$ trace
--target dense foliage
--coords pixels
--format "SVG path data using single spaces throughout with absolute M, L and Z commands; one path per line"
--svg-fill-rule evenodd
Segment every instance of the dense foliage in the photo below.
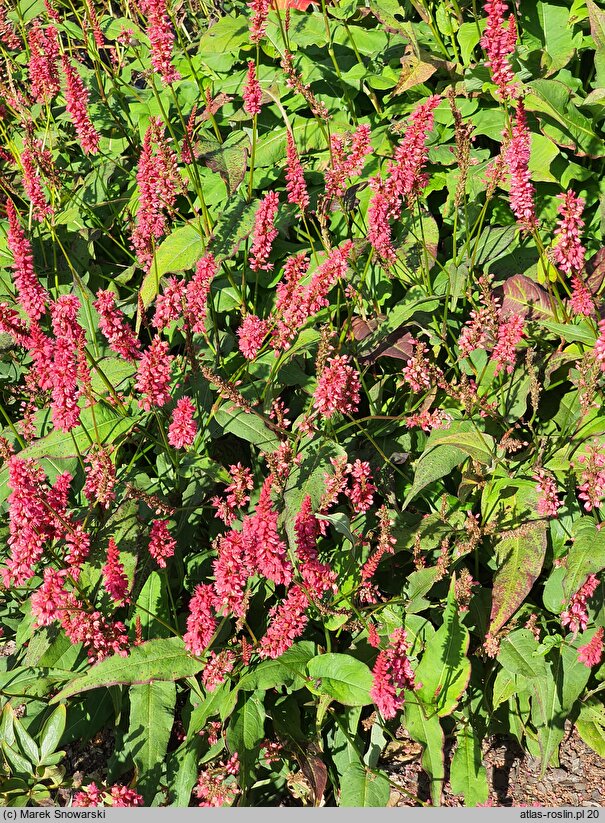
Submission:
M 2 223 L 0 246 L 1 579 L 0 588 L 0 803 L 11 805 L 387 805 L 392 780 L 380 758 L 388 742 L 404 734 L 421 744 L 432 804 L 439 804 L 446 777 L 467 806 L 491 803 L 481 746 L 494 733 L 513 736 L 546 767 L 556 764 L 568 717 L 591 747 L 605 757 L 605 712 L 602 704 L 605 542 L 605 322 L 602 317 L 604 196 L 605 10 L 592 0 L 523 0 L 516 9 L 494 0 L 481 7 L 472 0 L 310 0 L 214 4 L 202 0 L 23 0 L 0 7 Z M 72 775 L 65 752 L 99 736 L 114 743 L 101 775 Z

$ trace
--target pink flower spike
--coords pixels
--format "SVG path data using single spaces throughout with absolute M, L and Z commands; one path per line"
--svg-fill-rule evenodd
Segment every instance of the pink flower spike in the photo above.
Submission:
M 153 68 L 161 77 L 164 84 L 168 85 L 180 79 L 180 74 L 171 63 L 174 38 L 174 33 L 168 12 L 166 0 L 141 0 L 141 8 L 148 20 L 147 31 L 151 47 L 151 60 Z
M 250 268 L 254 271 L 262 270 L 271 271 L 274 265 L 268 261 L 274 239 L 278 236 L 278 231 L 274 226 L 274 222 L 279 206 L 279 194 L 270 190 L 261 201 L 256 213 L 253 240 L 250 255 Z
M 187 397 L 182 397 L 177 402 L 168 431 L 168 441 L 173 447 L 178 449 L 185 448 L 192 445 L 197 431 L 197 425 L 193 418 L 196 409 L 192 401 Z
M 141 345 L 125 317 L 116 304 L 116 295 L 108 290 L 98 290 L 94 307 L 99 315 L 99 328 L 107 340 L 111 349 L 126 359 L 132 361 L 136 361 L 140 355 Z
M 509 61 L 509 56 L 514 52 L 517 38 L 516 21 L 512 14 L 506 21 L 504 16 L 507 11 L 507 4 L 501 0 L 489 0 L 484 4 L 484 9 L 487 15 L 487 23 L 481 40 L 481 44 L 487 55 L 486 65 L 490 67 L 493 81 L 498 87 L 500 95 L 503 100 L 514 99 L 518 94 L 518 90 L 514 83 L 514 76 Z
M 171 366 L 174 359 L 169 353 L 169 344 L 156 336 L 152 342 L 150 348 L 143 353 L 139 362 L 136 380 L 136 388 L 143 396 L 138 402 L 140 407 L 149 412 L 153 406 L 160 407 L 166 404 L 170 398 L 170 388 Z
M 212 639 L 217 627 L 217 623 L 214 613 L 216 597 L 210 584 L 200 584 L 196 588 L 189 604 L 189 614 L 186 625 L 187 630 L 183 638 L 186 647 L 191 654 L 201 656 L 206 650 Z
M 287 157 L 286 180 L 286 189 L 288 196 L 288 202 L 294 205 L 298 205 L 301 212 L 305 212 L 309 205 L 310 201 L 301 163 L 294 141 L 291 131 L 288 128 L 287 135 Z
M 587 600 L 593 596 L 599 584 L 598 578 L 592 574 L 587 577 L 585 582 L 573 596 L 567 608 L 561 613 L 560 622 L 563 627 L 568 627 L 575 637 L 579 631 L 585 631 L 587 627 L 589 618 L 587 606 Z
M 513 315 L 506 321 L 500 324 L 498 331 L 498 337 L 496 345 L 490 359 L 496 363 L 495 375 L 504 370 L 510 375 L 514 370 L 516 358 L 516 347 L 522 339 L 524 335 L 524 325 L 523 318 L 519 315 Z
M 531 182 L 531 175 L 529 170 L 530 148 L 530 134 L 522 101 L 518 101 L 511 139 L 503 152 L 510 177 L 510 201 L 511 209 L 523 231 L 530 231 L 536 228 L 538 223 L 535 211 L 534 196 L 535 190 Z
M 252 43 L 258 43 L 265 35 L 269 10 L 269 0 L 250 0 L 247 5 L 252 11 L 252 18 L 250 24 L 249 36 Z
M 570 300 L 571 309 L 574 315 L 591 316 L 595 313 L 594 301 L 590 292 L 578 273 L 572 276 L 572 292 Z
M 207 254 L 198 261 L 195 274 L 187 286 L 186 295 L 186 316 L 193 332 L 204 333 L 207 314 L 207 304 L 212 282 L 217 272 L 217 265 L 212 254 Z
M 603 655 L 603 641 L 604 631 L 603 627 L 599 627 L 590 641 L 586 644 L 578 648 L 578 661 L 590 668 L 599 664 Z
M 547 517 L 558 517 L 558 511 L 562 504 L 557 495 L 557 485 L 554 477 L 542 469 L 539 469 L 534 476 L 538 484 L 538 489 L 541 495 L 537 503 L 537 511 L 540 516 Z
M 29 68 L 30 88 L 35 100 L 40 103 L 50 102 L 60 90 L 60 81 L 58 68 L 59 52 L 59 42 L 57 29 L 52 24 L 43 29 L 35 19 L 28 34 L 29 55 L 30 53 Z
M 44 314 L 46 302 L 48 301 L 48 293 L 40 284 L 35 274 L 34 267 L 33 255 L 30 243 L 21 227 L 18 216 L 12 200 L 8 199 L 6 203 L 6 209 L 9 223 L 8 234 L 8 245 L 13 257 L 13 271 L 20 302 L 25 312 L 31 320 L 37 320 Z
M 357 411 L 360 400 L 360 383 L 358 374 L 354 367 L 350 365 L 348 356 L 344 355 L 331 358 L 320 376 L 314 396 L 314 406 L 320 414 L 329 419 L 337 412 L 344 414 L 353 414 Z
M 79 74 L 72 66 L 67 55 L 62 55 L 62 65 L 66 80 L 66 89 L 65 93 L 66 107 L 73 123 L 81 146 L 84 152 L 88 154 L 97 154 L 99 146 L 100 136 L 91 121 L 87 108 L 89 94 Z
M 247 314 L 243 320 L 237 332 L 239 340 L 238 344 L 240 351 L 246 359 L 253 360 L 256 356 L 261 348 L 268 333 L 268 322 L 252 314 Z
M 173 556 L 176 545 L 176 541 L 171 535 L 169 531 L 167 522 L 163 520 L 153 520 L 151 524 L 150 536 L 148 548 L 150 554 L 160 568 L 166 568 L 166 559 Z
M 408 646 L 406 639 L 406 632 L 402 629 L 397 629 L 390 637 L 387 649 L 380 651 L 373 670 L 373 685 L 369 694 L 385 720 L 393 718 L 402 707 L 404 702 L 403 696 L 399 691 L 408 690 L 413 690 L 417 687 L 412 669 L 407 656 Z
M 306 613 L 309 603 L 306 595 L 299 586 L 293 585 L 289 590 L 286 599 L 278 605 L 271 608 L 269 612 L 269 624 L 266 634 L 261 640 L 258 651 L 260 657 L 274 659 L 283 654 L 302 633 L 308 621 Z
M 261 112 L 262 94 L 262 90 L 258 81 L 256 71 L 256 65 L 254 60 L 248 60 L 247 80 L 243 92 L 244 108 L 246 112 L 252 116 L 257 115 Z
M 571 189 L 564 193 L 556 196 L 561 202 L 558 207 L 559 217 L 555 234 L 558 240 L 554 247 L 553 253 L 555 261 L 561 270 L 567 274 L 578 273 L 582 271 L 584 266 L 585 249 L 580 240 L 581 232 L 584 226 L 582 214 L 585 203 L 584 199 L 575 195 Z
M 124 571 L 124 567 L 120 560 L 120 555 L 118 547 L 113 538 L 110 537 L 107 552 L 107 560 L 105 565 L 102 570 L 105 587 L 110 596 L 115 603 L 126 603 L 129 601 L 128 594 L 129 583 Z

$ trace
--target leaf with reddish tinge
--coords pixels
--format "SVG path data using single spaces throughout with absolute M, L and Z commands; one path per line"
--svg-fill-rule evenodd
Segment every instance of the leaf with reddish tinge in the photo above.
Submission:
M 586 284 L 591 293 L 595 296 L 599 294 L 603 286 L 605 279 L 605 246 L 596 252 L 586 264 Z
M 250 147 L 250 142 L 247 135 L 237 131 L 222 144 L 212 141 L 205 140 L 208 145 L 202 147 L 201 156 L 205 164 L 214 172 L 219 174 L 225 183 L 229 195 L 233 195 L 244 178 L 246 172 L 248 155 Z
M 496 555 L 498 567 L 494 580 L 489 632 L 493 634 L 500 630 L 525 600 L 542 569 L 547 545 L 546 526 L 545 521 L 531 521 L 512 531 L 504 533 L 496 548 Z
M 503 297 L 502 302 L 502 319 L 507 319 L 515 315 L 519 315 L 528 320 L 539 318 L 548 319 L 554 317 L 548 292 L 528 277 L 522 274 L 517 274 L 507 279 L 502 286 Z
M 293 749 L 294 755 L 299 764 L 301 769 L 311 788 L 313 797 L 313 805 L 318 808 L 321 804 L 327 783 L 327 769 L 325 763 L 320 757 L 321 751 L 317 743 L 313 741 L 305 741 L 304 746 L 299 745 L 296 741 L 290 740 L 289 743 Z
M 365 353 L 360 355 L 358 360 L 363 364 L 371 364 L 381 357 L 392 357 L 396 359 L 407 360 L 413 356 L 413 336 L 403 326 L 380 339 L 375 338 L 375 346 Z M 372 317 L 365 320 L 360 317 L 354 317 L 351 325 L 354 338 L 358 341 L 362 341 L 374 333 L 378 327 L 378 321 Z

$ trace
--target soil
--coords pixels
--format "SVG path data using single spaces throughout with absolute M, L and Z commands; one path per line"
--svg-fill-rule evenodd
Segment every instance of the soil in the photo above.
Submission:
M 524 752 L 514 740 L 495 736 L 485 742 L 483 763 L 486 767 L 490 792 L 488 805 L 499 807 L 539 806 L 552 807 L 600 807 L 605 804 L 605 761 L 583 742 L 576 731 L 568 724 L 566 737 L 561 746 L 560 755 L 560 766 L 547 769 L 544 776 L 540 777 L 540 761 Z M 380 765 L 404 791 L 392 790 L 389 806 L 419 806 L 417 798 L 425 803 L 430 802 L 429 782 L 420 764 L 421 748 L 402 733 L 403 747 L 398 755 Z M 442 801 L 443 806 L 464 806 L 463 798 L 453 794 L 446 779 Z M 446 765 L 452 753 L 446 750 Z

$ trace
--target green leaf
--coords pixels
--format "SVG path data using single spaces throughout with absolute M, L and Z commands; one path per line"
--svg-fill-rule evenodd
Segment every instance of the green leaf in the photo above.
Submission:
M 214 227 L 213 235 L 207 251 L 214 253 L 216 261 L 221 262 L 235 255 L 244 239 L 248 237 L 253 230 L 256 212 L 259 205 L 259 200 L 253 200 L 249 203 L 241 197 L 234 197 L 223 211 L 220 218 Z
M 340 783 L 341 789 L 339 807 L 386 807 L 390 796 L 390 785 L 387 777 L 382 772 L 377 773 L 370 770 L 359 762 L 351 762 L 342 775 Z
M 584 583 L 590 574 L 597 574 L 605 568 L 605 534 L 596 528 L 594 520 L 588 517 L 583 517 L 576 521 L 572 528 L 573 540 L 568 551 L 567 566 L 567 573 L 563 580 L 563 590 L 565 597 L 565 602 L 569 602 L 572 597 Z
M 497 658 L 502 667 L 513 676 L 520 675 L 532 680 L 545 677 L 547 673 L 547 668 L 544 657 L 540 655 L 538 648 L 538 642 L 529 629 L 517 629 L 510 633 L 502 640 Z
M 154 639 L 132 647 L 127 657 L 115 655 L 96 664 L 84 675 L 75 679 L 50 702 L 57 702 L 78 693 L 103 686 L 122 684 L 143 684 L 158 680 L 176 680 L 195 675 L 203 668 L 203 663 L 190 656 L 185 648 L 181 638 L 174 637 L 167 639 Z
M 310 677 L 317 681 L 316 687 L 318 693 L 328 695 L 346 706 L 364 706 L 372 703 L 369 693 L 373 680 L 371 671 L 365 663 L 346 654 L 328 653 L 314 657 L 307 665 L 307 672 Z
M 497 569 L 494 579 L 489 632 L 494 634 L 503 626 L 522 604 L 542 570 L 547 544 L 547 524 L 543 521 L 531 521 L 506 534 L 498 542 L 496 548 Z
M 402 505 L 403 511 L 412 499 L 423 489 L 431 483 L 449 474 L 468 457 L 471 451 L 485 456 L 489 450 L 487 445 L 494 440 L 490 436 L 476 432 L 474 425 L 471 421 L 455 421 L 446 429 L 434 430 L 427 440 L 425 447 L 416 464 L 413 484 Z M 458 435 L 462 435 L 461 446 L 455 445 Z M 472 435 L 468 439 L 465 435 Z
M 164 274 L 190 270 L 204 254 L 204 246 L 200 229 L 190 223 L 176 229 L 160 243 L 155 252 L 154 259 L 149 270 L 143 279 L 139 294 L 145 308 L 149 307 L 159 292 L 160 281 Z
M 66 709 L 65 705 L 59 705 L 51 714 L 45 723 L 40 734 L 39 741 L 41 760 L 42 762 L 51 754 L 55 751 L 65 730 L 66 724 Z
M 494 682 L 492 696 L 492 704 L 494 709 L 506 701 L 518 691 L 517 678 L 520 676 L 516 676 L 505 669 L 501 667 L 496 676 Z
M 465 802 L 465 806 L 475 806 L 486 802 L 489 794 L 486 769 L 482 764 L 482 755 L 480 742 L 469 724 L 460 728 L 456 735 L 457 747 L 451 763 L 450 774 L 450 785 L 453 793 L 463 795 Z
M 76 458 L 90 447 L 91 439 L 102 444 L 108 445 L 133 427 L 133 419 L 130 415 L 122 416 L 105 404 L 100 403 L 90 408 L 81 409 L 80 420 L 80 425 L 66 433 L 56 429 L 47 435 L 37 440 L 19 452 L 19 457 L 23 459 L 31 459 L 48 458 L 59 459 Z M 0 475 L 0 483 L 3 482 L 3 471 Z
M 168 587 L 166 576 L 157 571 L 153 571 L 146 580 L 137 599 L 134 611 L 134 618 L 138 617 L 140 621 L 142 640 L 149 640 L 160 637 L 166 637 L 170 635 L 170 630 L 162 623 L 156 617 L 168 622 L 170 621 L 170 607 Z
M 405 729 L 412 738 L 423 746 L 422 765 L 430 780 L 430 791 L 432 803 L 435 807 L 440 805 L 443 786 L 445 780 L 444 759 L 444 734 L 437 714 L 418 701 L 414 692 L 406 692 L 405 709 Z
M 567 342 L 581 342 L 593 346 L 595 342 L 595 333 L 585 321 L 580 324 L 570 324 L 557 323 L 549 321 L 541 320 L 540 324 Z
M 443 445 L 453 445 L 467 454 L 474 460 L 487 465 L 491 463 L 494 457 L 495 448 L 494 439 L 490 435 L 476 431 L 465 432 L 443 433 L 438 430 L 435 437 L 431 437 L 430 442 L 432 447 L 437 447 Z
M 198 735 L 184 742 L 176 751 L 171 754 L 167 764 L 168 778 L 168 784 L 170 788 L 170 804 L 178 808 L 185 808 L 189 806 L 192 790 L 197 781 L 199 772 L 198 763 L 200 759 L 202 744 L 201 736 Z
M 255 168 L 261 168 L 274 167 L 286 157 L 287 129 L 284 127 L 272 129 L 258 140 L 256 148 L 255 161 Z M 322 149 L 325 145 L 323 134 L 314 119 L 297 120 L 295 119 L 292 126 L 294 141 L 300 156 L 308 152 Z
M 532 698 L 532 709 L 531 718 L 536 730 L 542 758 L 542 776 L 551 764 L 558 765 L 558 748 L 564 737 L 565 731 L 565 722 L 569 716 L 576 700 L 584 689 L 590 675 L 590 669 L 577 660 L 577 650 L 566 646 L 562 646 L 549 654 L 550 669 L 545 677 L 538 678 L 533 684 L 534 694 Z
M 213 691 L 207 694 L 204 700 L 196 706 L 191 714 L 187 731 L 189 736 L 194 735 L 201 731 L 209 718 L 215 715 L 221 715 L 225 705 L 229 700 L 231 696 L 230 683 L 226 682 L 221 684 Z
M 478 240 L 474 253 L 474 262 L 476 266 L 484 266 L 492 260 L 500 256 L 509 251 L 516 237 L 517 232 L 516 225 L 502 227 L 496 226 L 488 226 L 484 228 Z
M 520 9 L 522 13 L 520 20 L 523 32 L 523 44 L 533 51 L 539 50 L 541 57 L 541 68 L 546 71 L 546 76 L 552 75 L 566 65 L 574 55 L 576 47 L 582 42 L 582 36 L 573 34 L 569 21 L 570 14 L 569 7 L 556 5 L 539 0 L 535 2 L 524 2 Z
M 578 732 L 583 741 L 601 757 L 605 758 L 605 708 L 601 702 L 594 698 L 592 698 L 585 703 L 583 703 L 575 725 Z
M 277 436 L 265 423 L 262 417 L 253 412 L 246 413 L 243 409 L 233 406 L 233 402 L 228 400 L 216 411 L 215 418 L 216 423 L 223 429 L 224 433 L 231 433 L 267 452 L 275 451 L 279 446 L 279 440 Z
M 601 138 L 596 135 L 589 120 L 581 113 L 571 101 L 571 90 L 564 83 L 554 80 L 538 79 L 528 82 L 531 92 L 525 96 L 524 101 L 527 110 L 542 113 L 541 126 L 545 134 L 553 139 L 558 145 L 575 150 L 580 155 L 587 155 L 594 158 L 602 157 L 605 153 L 605 146 Z
M 426 648 L 421 661 L 416 670 L 415 675 L 418 682 L 422 684 L 415 695 L 441 717 L 451 714 L 467 686 L 470 677 L 471 665 L 466 655 L 469 644 L 469 630 L 460 622 L 453 581 L 449 593 L 442 624 Z
M 316 653 L 315 644 L 310 641 L 302 641 L 296 643 L 283 653 L 280 657 L 264 661 L 254 669 L 243 676 L 237 684 L 237 688 L 243 691 L 269 690 L 281 686 L 290 686 L 295 690 L 303 688 L 306 676 L 306 666 Z
M 20 750 L 34 766 L 38 765 L 40 761 L 40 751 L 35 741 L 29 734 L 18 718 L 15 718 L 14 727 L 18 745 Z
M 174 720 L 174 711 L 176 700 L 176 685 L 172 682 L 157 681 L 142 685 L 132 686 L 129 691 L 130 699 L 130 715 L 128 735 L 125 742 L 132 754 L 132 758 L 138 773 L 137 788 L 149 806 L 156 794 L 162 773 L 166 753 Z
M 5 741 L 2 741 L 1 745 L 9 765 L 12 771 L 17 774 L 22 774 L 30 777 L 35 766 L 31 763 L 11 745 Z
M 203 58 L 212 55 L 237 54 L 241 46 L 248 42 L 249 36 L 249 22 L 246 16 L 240 15 L 233 17 L 226 15 L 218 18 L 214 24 L 210 26 L 201 38 L 197 47 L 198 52 Z
M 240 775 L 246 785 L 250 781 L 252 768 L 256 760 L 259 749 L 264 736 L 265 709 L 261 700 L 256 694 L 241 696 L 238 705 L 233 714 L 227 730 L 226 739 L 230 752 L 238 752 L 240 763 Z
M 56 669 L 42 668 L 17 667 L 8 672 L 0 672 L 0 693 L 7 696 L 15 696 L 42 697 L 55 688 L 58 684 L 70 679 L 72 676 L 71 672 Z

